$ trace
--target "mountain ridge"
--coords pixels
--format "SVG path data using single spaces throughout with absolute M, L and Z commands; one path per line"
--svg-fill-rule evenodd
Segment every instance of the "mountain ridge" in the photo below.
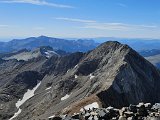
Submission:
M 62 50 L 68 52 L 79 52 L 77 51 L 85 52 L 94 48 L 99 44 L 95 42 L 92 40 L 80 40 L 82 39 L 76 40 L 68 40 L 59 38 L 55 38 L 44 36 L 41 36 L 37 37 L 31 37 L 23 39 L 14 39 L 8 42 L 1 42 L 0 47 L 0 52 L 9 52 L 17 50 L 24 49 L 32 50 L 38 47 L 43 46 L 50 46 L 55 50 Z

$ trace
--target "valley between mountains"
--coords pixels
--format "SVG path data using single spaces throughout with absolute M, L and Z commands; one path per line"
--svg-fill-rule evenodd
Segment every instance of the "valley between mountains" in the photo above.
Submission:
M 18 52 L 3 54 L 0 60 L 0 120 L 46 120 L 54 118 L 54 116 L 58 116 L 67 114 L 72 115 L 81 111 L 85 108 L 87 109 L 95 107 L 98 108 L 106 108 L 110 106 L 117 108 L 127 107 L 131 104 L 137 105 L 141 102 L 154 104 L 156 103 L 160 103 L 160 71 L 158 69 L 129 46 L 115 41 L 109 41 L 99 45 L 99 46 L 87 52 L 74 52 L 59 50 L 55 50 L 48 46 L 39 47 L 29 51 L 24 49 Z

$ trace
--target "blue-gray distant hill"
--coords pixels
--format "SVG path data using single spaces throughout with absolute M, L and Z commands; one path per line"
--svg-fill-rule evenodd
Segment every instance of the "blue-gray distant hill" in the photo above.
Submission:
M 0 52 L 8 52 L 15 51 L 23 49 L 29 49 L 31 50 L 41 46 L 50 46 L 55 50 L 63 50 L 69 52 L 76 52 L 78 51 L 85 52 L 89 50 L 93 49 L 99 45 L 99 44 L 92 40 L 80 40 L 82 39 L 74 40 L 69 40 L 57 38 L 48 37 L 44 36 L 39 36 L 41 37 L 32 37 L 24 39 L 15 39 L 11 41 L 7 42 L 0 42 Z
M 15 39 L 8 42 L 0 42 L 0 52 L 7 52 L 16 51 L 24 49 L 27 49 L 32 50 L 38 47 L 43 46 L 50 46 L 55 50 L 62 50 L 68 52 L 78 52 L 76 51 L 85 52 L 91 50 L 98 46 L 100 44 L 106 41 L 118 41 L 123 44 L 127 44 L 128 45 L 134 49 L 142 55 L 146 57 L 146 56 L 150 56 L 150 54 L 157 54 L 157 50 L 159 53 L 160 47 L 160 39 L 150 39 L 132 38 L 133 39 L 125 38 L 121 38 L 107 37 L 97 38 L 87 39 L 85 38 L 76 40 L 78 39 L 74 38 L 76 39 L 69 39 L 71 40 L 66 39 L 56 38 L 44 36 L 41 36 L 37 37 L 31 37 L 24 39 Z

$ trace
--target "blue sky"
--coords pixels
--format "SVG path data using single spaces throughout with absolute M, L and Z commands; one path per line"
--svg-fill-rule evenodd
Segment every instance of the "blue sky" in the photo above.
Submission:
M 106 37 L 141 38 L 160 38 L 160 0 L 0 0 L 0 39 L 15 38 L 23 38 L 33 36 L 38 36 L 43 35 L 55 37 L 68 38 L 81 38 Z

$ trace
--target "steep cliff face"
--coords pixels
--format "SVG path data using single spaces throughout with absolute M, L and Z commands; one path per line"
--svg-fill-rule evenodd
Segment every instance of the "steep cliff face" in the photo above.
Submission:
M 65 56 L 54 56 L 43 62 L 38 68 L 34 69 L 38 71 L 38 74 L 43 75 L 43 79 L 41 80 L 41 84 L 35 93 L 36 97 L 34 96 L 24 103 L 21 107 L 22 111 L 14 120 L 41 119 L 46 119 L 50 116 L 62 113 L 69 113 L 71 114 L 77 112 L 82 108 L 89 104 L 96 103 L 100 106 L 107 106 L 120 107 L 129 105 L 131 103 L 136 104 L 142 101 L 154 103 L 155 102 L 160 102 L 160 73 L 155 67 L 127 45 L 120 44 L 119 42 L 111 42 L 111 41 L 102 44 L 95 49 L 86 53 L 75 53 Z

